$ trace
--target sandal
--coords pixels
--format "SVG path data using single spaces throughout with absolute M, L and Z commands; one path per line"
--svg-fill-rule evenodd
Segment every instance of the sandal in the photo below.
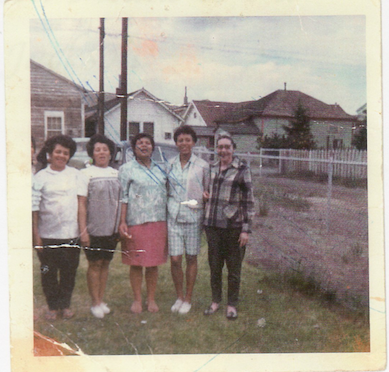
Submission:
M 73 317 L 75 313 L 71 310 L 68 308 L 64 309 L 63 308 L 62 317 L 64 319 L 69 319 Z
M 206 310 L 205 308 L 204 315 L 211 315 L 213 314 L 219 310 L 220 306 L 218 304 L 216 308 L 212 307 L 212 303 Z
M 232 310 L 231 309 L 227 312 L 226 317 L 229 320 L 236 320 L 238 318 L 238 314 L 236 309 Z
M 57 310 L 48 310 L 45 314 L 45 319 L 49 321 L 52 321 L 57 319 Z

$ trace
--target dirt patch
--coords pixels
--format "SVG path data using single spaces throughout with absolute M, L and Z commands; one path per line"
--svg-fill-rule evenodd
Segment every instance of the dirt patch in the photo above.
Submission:
M 353 189 L 340 186 L 333 186 L 330 199 L 328 199 L 329 191 L 327 185 L 312 182 L 267 176 L 254 178 L 257 201 L 257 215 L 254 220 L 252 234 L 246 259 L 250 263 L 280 273 L 297 273 L 316 285 L 319 290 L 352 308 L 367 308 L 369 300 L 368 239 L 367 189 Z M 310 207 L 299 210 L 294 206 L 281 203 L 279 195 L 283 195 L 291 200 L 298 198 Z M 259 204 L 265 202 L 267 206 L 267 215 L 259 216 Z

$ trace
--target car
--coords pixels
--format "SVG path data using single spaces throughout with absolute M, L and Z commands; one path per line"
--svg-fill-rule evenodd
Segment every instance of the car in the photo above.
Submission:
M 159 165 L 163 164 L 167 162 L 173 158 L 179 153 L 177 147 L 174 145 L 162 143 L 155 143 L 155 148 L 152 155 L 152 160 Z M 134 159 L 134 154 L 131 145 L 128 141 L 121 141 L 121 143 L 117 145 L 117 150 L 115 156 L 114 167 L 120 167 L 121 165 Z
M 86 137 L 82 137 L 80 138 L 73 138 L 77 145 L 75 154 L 73 156 L 69 161 L 68 165 L 73 167 L 77 169 L 81 169 L 89 166 L 92 164 L 92 160 L 89 156 L 86 149 L 86 144 L 89 142 L 90 138 Z
M 77 149 L 75 154 L 70 160 L 68 165 L 80 170 L 93 164 L 92 159 L 87 155 L 86 145 L 91 138 L 86 137 L 79 138 L 73 138 L 77 145 Z M 121 165 L 135 158 L 134 156 L 131 145 L 129 141 L 122 141 L 116 145 L 116 151 L 114 155 L 114 159 L 110 165 L 113 167 L 118 169 Z M 155 143 L 155 148 L 151 158 L 160 165 L 165 163 L 178 154 L 178 150 L 175 145 L 160 143 Z

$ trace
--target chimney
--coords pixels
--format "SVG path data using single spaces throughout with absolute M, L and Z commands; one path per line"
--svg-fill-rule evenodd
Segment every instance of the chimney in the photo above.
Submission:
M 185 92 L 184 101 L 184 105 L 187 106 L 188 104 L 187 89 L 187 87 L 185 87 Z
M 285 81 L 284 84 L 284 91 L 288 90 L 286 88 L 287 83 Z

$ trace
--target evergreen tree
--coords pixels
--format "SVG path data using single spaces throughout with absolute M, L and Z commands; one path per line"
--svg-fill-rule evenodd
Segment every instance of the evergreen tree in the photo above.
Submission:
M 286 131 L 287 135 L 286 139 L 287 143 L 287 147 L 294 149 L 313 149 L 315 146 L 315 142 L 312 135 L 310 127 L 310 121 L 309 117 L 307 113 L 307 109 L 299 102 L 294 114 L 294 118 L 290 122 L 290 126 L 283 126 L 283 129 Z
M 354 136 L 352 143 L 352 145 L 356 147 L 359 150 L 366 150 L 367 148 L 367 122 L 365 118 L 364 124 L 360 126 L 360 128 Z
M 258 149 L 263 148 L 272 148 L 279 149 L 286 148 L 288 147 L 287 142 L 285 135 L 280 135 L 276 133 L 272 133 L 272 135 L 271 136 L 265 135 L 264 137 L 262 133 L 261 133 L 257 139 L 257 143 L 258 143 L 257 147 Z

